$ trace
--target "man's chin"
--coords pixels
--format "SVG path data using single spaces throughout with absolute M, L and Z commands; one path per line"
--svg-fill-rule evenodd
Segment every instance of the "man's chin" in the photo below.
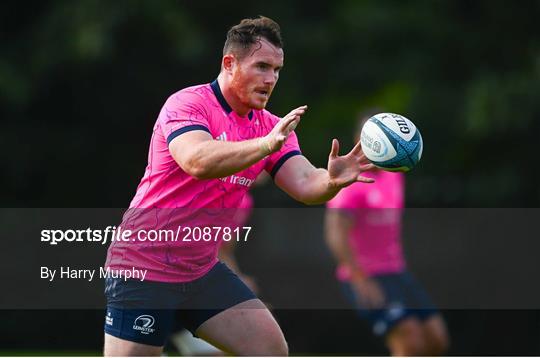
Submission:
M 252 103 L 250 107 L 254 110 L 261 110 L 265 109 L 267 102 L 262 103 L 260 102 L 255 102 L 257 103 Z

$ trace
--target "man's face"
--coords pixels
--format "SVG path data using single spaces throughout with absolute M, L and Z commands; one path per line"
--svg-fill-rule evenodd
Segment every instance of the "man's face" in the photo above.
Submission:
M 251 109 L 264 109 L 276 84 L 279 77 L 279 72 L 283 65 L 284 57 L 283 50 L 273 45 L 269 42 L 262 38 L 249 49 L 243 58 L 237 60 L 232 73 L 231 87 L 240 102 L 245 106 Z

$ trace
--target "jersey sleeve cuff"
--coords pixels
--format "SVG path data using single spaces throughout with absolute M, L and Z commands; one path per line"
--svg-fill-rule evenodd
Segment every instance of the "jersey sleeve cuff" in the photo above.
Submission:
M 172 132 L 167 138 L 167 145 L 169 145 L 171 141 L 180 135 L 190 131 L 198 130 L 202 130 L 207 132 L 210 133 L 210 131 L 206 126 L 202 125 L 190 125 L 178 129 Z
M 274 179 L 276 174 L 285 162 L 290 158 L 297 155 L 302 155 L 302 153 L 298 150 L 294 150 L 286 153 L 282 156 L 280 158 L 276 163 L 270 172 L 270 176 Z

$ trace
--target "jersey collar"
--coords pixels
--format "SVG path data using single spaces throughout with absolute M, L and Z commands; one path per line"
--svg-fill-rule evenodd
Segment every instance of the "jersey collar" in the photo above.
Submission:
M 226 112 L 228 115 L 233 111 L 232 109 L 225 99 L 223 95 L 218 82 L 216 78 L 210 85 L 215 96 L 222 107 Z M 252 110 L 248 113 L 248 117 L 250 121 L 251 120 L 253 116 L 253 111 Z

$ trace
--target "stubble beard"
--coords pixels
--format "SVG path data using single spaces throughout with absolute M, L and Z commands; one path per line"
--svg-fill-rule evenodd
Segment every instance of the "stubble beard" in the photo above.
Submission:
M 242 105 L 255 110 L 261 110 L 265 108 L 270 96 L 269 95 L 266 101 L 261 101 L 254 98 L 254 97 L 259 95 L 255 91 L 255 86 L 251 86 L 254 88 L 248 88 L 250 81 L 245 80 L 244 72 L 240 68 L 235 75 L 232 80 L 231 87 L 233 88 L 235 95 L 237 99 Z

